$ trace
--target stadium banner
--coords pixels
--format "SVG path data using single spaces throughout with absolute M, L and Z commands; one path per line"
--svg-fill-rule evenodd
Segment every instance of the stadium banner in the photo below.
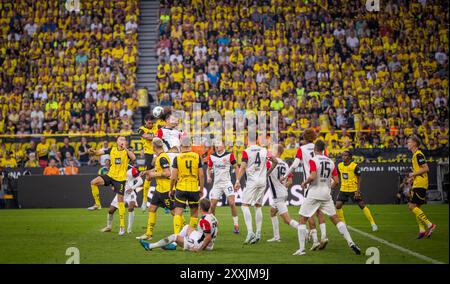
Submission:
M 19 208 L 84 208 L 92 205 L 93 201 L 90 188 L 90 180 L 97 176 L 98 167 L 85 167 L 85 170 L 91 172 L 72 176 L 44 176 L 40 173 L 37 174 L 23 175 L 24 169 L 10 172 L 18 178 L 17 192 Z M 410 172 L 410 166 L 406 166 L 402 163 L 364 163 L 360 165 L 362 172 L 361 192 L 364 197 L 366 202 L 370 204 L 391 204 L 395 203 L 395 196 L 398 190 L 401 179 L 407 172 Z M 289 205 L 300 206 L 304 199 L 304 190 L 299 186 L 303 179 L 303 175 L 299 168 L 294 172 L 293 181 L 293 185 L 289 189 L 287 201 Z M 109 207 L 110 202 L 114 196 L 112 190 L 108 187 L 101 187 L 100 194 L 103 207 Z M 436 182 L 436 163 L 429 163 L 430 171 L 430 189 Z M 209 197 L 212 185 L 205 183 L 204 196 Z M 270 204 L 270 192 L 266 191 L 264 198 L 264 205 Z M 242 191 L 240 189 L 236 195 L 236 203 L 241 204 Z M 219 203 L 218 206 L 226 205 L 226 201 L 224 197 Z M 151 185 L 149 196 L 151 199 L 154 189 L 154 185 Z M 142 194 L 138 194 L 138 203 L 141 204 L 142 200 Z M 339 190 L 332 191 L 335 199 Z M 245 180 L 241 185 L 245 190 Z M 234 183 L 234 172 L 231 179 Z M 39 183 L 39 189 L 35 186 Z

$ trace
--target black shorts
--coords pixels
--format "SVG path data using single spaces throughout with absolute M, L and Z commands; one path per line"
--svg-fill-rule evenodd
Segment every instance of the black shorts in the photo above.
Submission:
M 410 191 L 409 202 L 415 204 L 419 205 L 426 204 L 426 189 L 424 188 L 412 188 Z
M 342 192 L 340 191 L 337 198 L 337 201 L 342 201 L 340 202 L 345 203 L 350 199 L 351 199 L 353 203 L 358 203 L 362 201 L 363 201 L 363 199 L 360 193 L 359 194 L 356 192 Z
M 198 207 L 199 202 L 200 198 L 200 191 L 194 192 L 178 190 L 178 189 L 175 191 L 175 195 L 174 200 L 175 198 L 174 204 L 176 208 L 186 208 L 186 200 L 190 208 L 193 208 Z
M 149 154 L 145 153 L 144 155 L 145 159 L 145 162 L 146 170 L 149 170 L 153 168 L 154 166 L 152 164 L 153 159 L 154 155 L 153 154 Z
M 169 194 L 169 192 L 162 193 L 158 191 L 155 190 L 152 197 L 150 204 L 153 205 L 164 208 L 169 208 L 167 209 L 172 210 L 174 207 L 174 203 L 172 199 L 170 199 Z
M 107 175 L 100 175 L 100 176 L 104 181 L 104 185 L 107 186 L 111 185 L 113 188 L 115 193 L 120 195 L 124 195 L 125 189 L 125 181 L 117 181 L 113 179 Z

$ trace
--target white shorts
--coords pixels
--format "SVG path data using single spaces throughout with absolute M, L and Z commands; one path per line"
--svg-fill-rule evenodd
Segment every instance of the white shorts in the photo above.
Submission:
M 278 210 L 278 215 L 281 215 L 289 211 L 288 210 L 286 203 L 287 199 L 287 196 L 284 197 L 282 197 L 274 199 L 271 200 L 270 205 L 273 208 Z
M 187 231 L 189 227 L 189 225 L 185 225 L 181 231 L 178 235 L 178 236 L 182 236 L 184 238 L 183 249 L 186 250 L 198 249 L 199 248 L 203 245 L 203 241 L 199 242 L 200 237 L 201 239 L 201 234 L 197 231 L 192 231 L 190 235 L 187 235 Z M 213 238 L 205 249 L 206 250 L 212 250 L 214 246 L 214 239 Z
M 262 205 L 263 200 L 266 187 L 265 185 L 255 185 L 247 184 L 244 190 L 243 189 L 242 203 L 244 203 L 253 206 L 256 204 Z
M 129 194 L 125 194 L 124 197 L 124 201 L 129 207 L 129 205 L 131 202 L 135 202 L 135 206 L 138 207 L 137 198 L 137 196 L 135 192 L 133 190 L 133 192 Z M 111 201 L 111 206 L 118 208 L 118 206 L 117 193 L 116 195 L 112 202 Z
M 300 208 L 299 214 L 305 217 L 310 217 L 312 216 L 319 210 L 323 213 L 331 217 L 332 216 L 336 214 L 336 211 L 335 206 L 332 199 L 326 200 L 320 200 L 309 198 L 305 198 L 307 199 L 304 199 L 303 203 Z
M 233 186 L 230 182 L 228 185 L 224 185 L 214 186 L 213 187 L 210 193 L 210 199 L 216 199 L 220 200 L 224 193 L 227 198 L 230 196 L 235 196 L 235 194 Z

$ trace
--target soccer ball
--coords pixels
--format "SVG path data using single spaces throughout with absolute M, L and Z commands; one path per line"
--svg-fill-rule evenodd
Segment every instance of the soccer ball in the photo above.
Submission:
M 153 108 L 152 113 L 155 118 L 158 118 L 162 116 L 164 112 L 164 111 L 163 107 L 159 106 L 155 106 L 157 107 Z

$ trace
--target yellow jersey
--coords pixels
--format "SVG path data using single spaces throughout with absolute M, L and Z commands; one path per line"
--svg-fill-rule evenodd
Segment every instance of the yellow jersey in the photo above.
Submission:
M 155 123 L 152 128 L 146 128 L 145 126 L 141 126 L 138 131 L 138 133 L 141 137 L 141 140 L 143 144 L 144 148 L 144 153 L 147 154 L 153 154 L 152 140 L 148 140 L 142 137 L 145 134 L 149 134 L 153 137 L 151 138 L 155 137 L 156 133 L 158 129 Z
M 0 166 L 6 168 L 16 168 L 18 165 L 16 159 L 12 158 L 11 157 L 8 161 L 6 158 L 2 158 L 1 160 L 0 158 Z
M 126 174 L 128 169 L 128 165 L 130 160 L 129 158 L 126 150 L 118 150 L 118 148 L 117 147 L 113 147 L 106 150 L 105 149 L 105 154 L 109 154 L 110 156 L 111 165 L 107 175 L 108 176 L 114 180 L 119 182 L 127 180 L 126 179 Z
M 39 143 L 36 148 L 36 152 L 37 152 L 39 158 L 42 159 L 46 159 L 48 155 L 50 148 L 49 144 L 47 143 L 45 144 Z
M 157 157 L 155 161 L 155 172 L 158 173 L 163 173 L 164 169 L 169 169 L 170 171 L 170 160 L 168 156 L 168 155 L 164 152 L 157 156 Z M 160 176 L 162 177 L 156 177 L 156 191 L 163 193 L 168 192 L 170 189 L 170 176 L 168 177 Z
M 338 170 L 340 174 L 341 183 L 340 190 L 342 192 L 354 192 L 358 190 L 358 183 L 359 177 L 361 173 L 361 169 L 359 167 L 356 163 L 352 161 L 347 165 L 343 162 L 342 162 L 338 164 Z
M 414 172 L 416 172 L 420 170 L 422 165 L 427 164 L 426 159 L 424 155 L 421 150 L 417 150 L 413 155 L 412 160 L 412 167 Z M 424 173 L 422 174 L 414 177 L 412 188 L 421 188 L 428 189 L 428 173 Z
M 176 187 L 177 190 L 193 192 L 199 191 L 198 185 L 199 181 L 198 171 L 202 166 L 201 157 L 196 153 L 191 151 L 181 153 L 176 157 L 174 159 L 172 167 L 178 169 L 178 179 Z

